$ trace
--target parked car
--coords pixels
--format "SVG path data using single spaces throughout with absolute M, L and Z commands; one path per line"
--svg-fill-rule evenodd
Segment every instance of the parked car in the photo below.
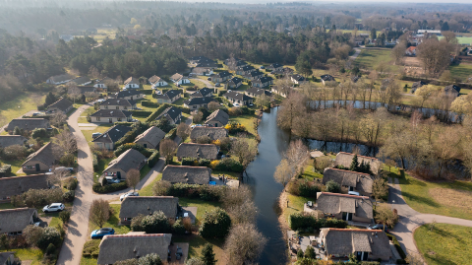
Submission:
M 61 166 L 63 167 L 57 167 L 53 170 L 56 172 L 63 171 L 67 171 L 71 173 L 75 172 L 74 171 L 74 168 L 72 167 L 65 167 Z
M 177 247 L 176 253 L 175 256 L 176 254 L 176 259 L 179 260 L 182 258 L 183 254 L 182 248 L 181 247 Z
M 234 103 L 233 106 L 235 107 L 239 107 L 241 106 L 237 103 Z
M 211 81 L 211 77 L 210 77 L 206 79 L 209 81 Z
M 123 201 L 126 197 L 133 196 L 139 196 L 139 193 L 135 192 L 129 192 L 120 196 L 120 201 Z
M 105 178 L 107 182 L 107 183 L 111 184 L 115 183 L 119 183 L 121 182 L 120 179 L 114 178 L 110 176 L 106 177 Z
M 34 116 L 39 116 L 43 114 L 44 113 L 39 112 L 35 112 L 31 115 Z
M 91 235 L 91 239 L 100 239 L 107 235 L 113 235 L 115 234 L 115 230 L 112 228 L 102 228 L 92 231 Z
M 353 195 L 360 196 L 360 193 L 355 191 L 348 191 L 348 195 Z
M 263 66 L 261 66 L 260 69 L 265 69 L 265 67 Z
M 94 138 L 94 139 L 102 135 L 102 133 L 97 132 L 92 134 L 92 138 Z
M 105 99 L 98 99 L 97 102 L 100 103 L 105 102 Z
M 383 224 L 373 224 L 375 225 L 370 225 L 368 228 L 368 229 L 373 230 L 382 230 L 384 229 Z M 388 233 L 389 233 L 389 231 L 388 226 L 385 226 L 385 232 Z
M 216 83 L 215 86 L 216 87 L 220 87 L 220 83 Z
M 64 210 L 65 208 L 64 204 L 60 203 L 53 203 L 44 207 L 43 207 L 42 211 L 45 213 L 54 212 L 59 212 Z

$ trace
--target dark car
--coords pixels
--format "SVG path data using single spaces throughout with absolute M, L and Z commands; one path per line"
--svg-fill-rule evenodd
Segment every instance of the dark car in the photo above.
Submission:
M 92 239 L 100 239 L 107 235 L 111 235 L 115 234 L 115 230 L 112 228 L 102 228 L 100 229 L 99 229 L 92 231 L 91 236 Z
M 210 77 L 206 79 L 209 81 L 211 81 L 211 77 Z
M 182 258 L 183 254 L 182 248 L 181 247 L 177 247 L 176 253 L 175 256 L 176 254 L 176 259 L 179 260 Z

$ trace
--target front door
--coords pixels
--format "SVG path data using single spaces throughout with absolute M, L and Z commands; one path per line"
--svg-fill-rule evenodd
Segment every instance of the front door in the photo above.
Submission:
M 354 191 L 354 188 L 350 186 L 349 187 L 349 191 Z
M 108 119 L 109 123 L 113 123 L 112 118 L 110 118 Z
M 117 173 L 117 180 L 118 178 L 121 182 L 121 173 L 119 170 Z
M 37 164 L 35 166 L 36 171 L 39 172 L 40 170 L 40 166 L 41 165 Z
M 215 127 L 218 127 L 218 123 L 215 123 Z

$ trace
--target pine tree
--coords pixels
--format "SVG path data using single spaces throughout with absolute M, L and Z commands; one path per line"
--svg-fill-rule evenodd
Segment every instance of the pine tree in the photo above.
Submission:
M 213 249 L 211 244 L 206 244 L 203 249 L 202 252 L 202 260 L 203 260 L 205 265 L 215 265 L 217 261 L 215 258 L 215 253 L 214 255 Z
M 352 160 L 352 162 L 350 166 L 350 169 L 349 170 L 353 171 L 357 171 L 359 167 L 358 158 L 357 159 L 357 154 L 355 154 Z

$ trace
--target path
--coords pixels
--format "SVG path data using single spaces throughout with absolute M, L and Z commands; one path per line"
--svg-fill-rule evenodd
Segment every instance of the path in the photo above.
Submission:
M 399 221 L 392 232 L 397 238 L 402 248 L 408 252 L 419 253 L 414 240 L 413 233 L 415 229 L 424 224 L 435 222 L 472 227 L 472 221 L 463 219 L 431 214 L 423 214 L 416 211 L 409 206 L 404 200 L 401 194 L 401 189 L 399 183 L 399 181 L 396 177 L 394 184 L 390 178 L 389 180 L 389 197 L 388 201 L 391 205 L 392 209 L 397 209 L 399 217 Z
M 354 48 L 355 53 L 351 56 L 350 55 L 350 59 L 353 61 L 356 60 L 359 55 L 361 51 L 361 49 L 359 48 Z
M 188 79 L 193 79 L 203 82 L 207 88 L 214 88 L 214 86 L 210 81 L 203 79 L 201 79 L 197 77 L 193 77 Z

